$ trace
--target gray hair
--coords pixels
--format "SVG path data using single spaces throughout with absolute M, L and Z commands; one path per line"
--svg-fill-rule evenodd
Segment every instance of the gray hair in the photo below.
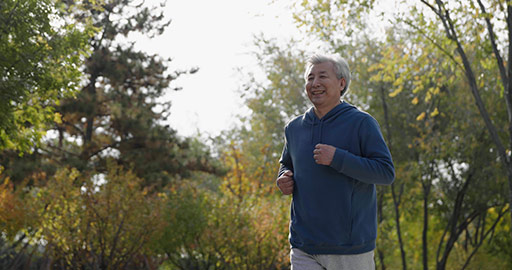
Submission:
M 341 95 L 342 97 L 346 93 L 349 87 L 351 80 L 351 76 L 349 66 L 346 60 L 340 56 L 332 55 L 326 56 L 328 55 L 323 55 L 315 54 L 307 59 L 305 69 L 304 77 L 307 82 L 308 73 L 310 69 L 313 65 L 327 62 L 331 62 L 333 64 L 335 73 L 338 80 L 339 79 L 344 78 L 346 82 L 345 88 L 342 90 Z

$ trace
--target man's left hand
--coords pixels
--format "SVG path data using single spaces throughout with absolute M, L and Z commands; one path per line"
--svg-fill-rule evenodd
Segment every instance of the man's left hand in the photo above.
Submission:
M 330 165 L 334 156 L 336 149 L 336 148 L 330 145 L 322 144 L 317 144 L 313 152 L 314 156 L 313 156 L 316 163 L 322 165 Z

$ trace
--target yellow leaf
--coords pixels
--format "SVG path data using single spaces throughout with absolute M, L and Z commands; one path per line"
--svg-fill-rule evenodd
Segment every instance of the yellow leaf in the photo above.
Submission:
M 59 112 L 55 112 L 54 115 L 54 121 L 58 124 L 62 124 L 62 116 Z
M 420 121 L 424 119 L 426 115 L 426 114 L 427 113 L 423 112 L 415 119 L 418 121 Z
M 400 87 L 388 95 L 391 97 L 394 97 L 400 93 L 403 89 L 403 88 L 401 85 Z
M 381 75 L 379 74 L 377 74 L 373 76 L 370 78 L 370 81 L 377 81 L 377 82 L 381 79 Z
M 434 108 L 436 109 L 431 113 L 430 114 L 431 117 L 434 117 L 438 115 L 439 113 L 438 108 Z
M 416 81 L 413 83 L 415 87 L 412 92 L 414 93 L 412 94 L 415 94 L 423 90 L 424 88 L 423 83 L 422 85 L 421 81 Z
M 403 84 L 403 80 L 402 77 L 398 77 L 393 83 L 394 86 L 399 86 Z
M 418 97 L 416 97 L 410 102 L 414 105 L 418 104 L 419 100 Z
M 429 90 L 426 94 L 425 98 L 425 102 L 427 103 L 431 100 L 432 96 L 431 92 Z

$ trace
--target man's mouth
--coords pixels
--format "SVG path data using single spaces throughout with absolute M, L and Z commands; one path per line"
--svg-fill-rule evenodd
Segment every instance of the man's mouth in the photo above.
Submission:
M 319 90 L 315 91 L 312 91 L 312 95 L 315 96 L 321 95 L 325 93 L 325 91 L 323 90 Z

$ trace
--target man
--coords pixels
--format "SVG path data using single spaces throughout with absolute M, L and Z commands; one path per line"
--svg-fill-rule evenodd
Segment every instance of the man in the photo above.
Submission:
M 285 144 L 280 161 L 281 165 L 276 183 L 284 195 L 294 194 L 291 205 L 290 240 L 292 249 L 290 253 L 292 270 L 339 269 L 375 269 L 373 254 L 377 233 L 376 184 L 390 185 L 394 179 L 394 167 L 388 147 L 385 143 L 376 120 L 368 114 L 341 100 L 350 85 L 350 71 L 346 61 L 340 58 L 315 55 L 308 60 L 305 73 L 307 96 L 314 105 L 305 114 L 290 121 L 285 128 Z

